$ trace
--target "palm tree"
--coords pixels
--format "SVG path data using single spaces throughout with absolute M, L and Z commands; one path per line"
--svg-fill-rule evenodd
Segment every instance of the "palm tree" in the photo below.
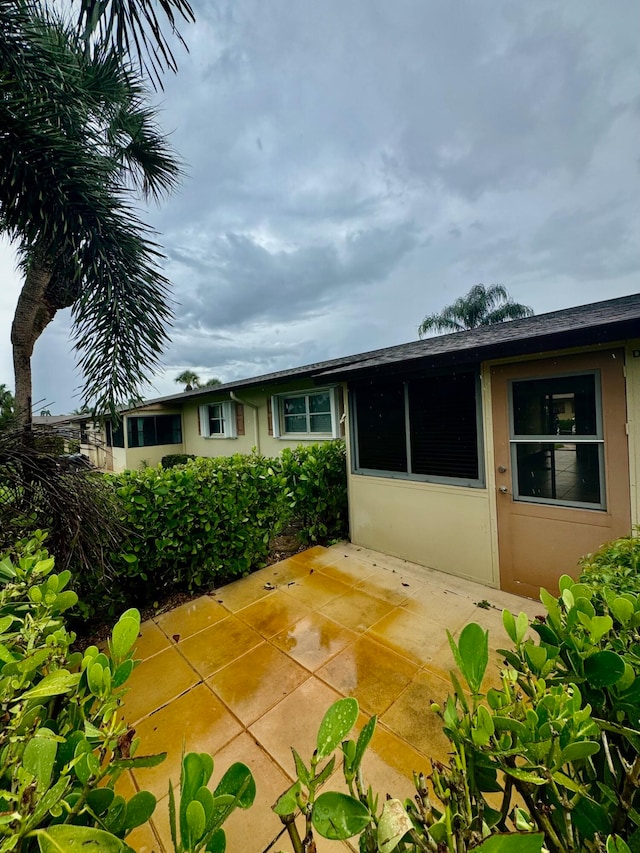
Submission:
M 200 387 L 207 388 L 216 387 L 224 383 L 218 378 L 216 377 L 212 377 L 202 383 Z
M 60 308 L 73 307 L 75 348 L 84 377 L 84 399 L 97 407 L 114 409 L 115 401 L 135 394 L 164 347 L 170 314 L 167 297 L 168 281 L 160 274 L 161 251 L 130 205 L 132 190 L 157 199 L 176 185 L 180 168 L 155 123 L 155 112 L 149 108 L 142 76 L 116 50 L 93 43 L 90 50 L 79 36 L 37 3 L 0 2 L 0 80 L 3 96 L 0 100 L 0 228 L 17 242 L 25 277 L 12 326 L 17 414 L 22 426 L 31 423 L 31 357 L 36 340 Z
M 475 286 L 464 296 L 459 298 L 440 313 L 426 316 L 418 328 L 420 339 L 429 331 L 440 332 L 457 332 L 531 316 L 535 313 L 532 308 L 513 301 L 504 286 L 500 285 L 485 286 L 480 284 Z
M 185 391 L 190 391 L 200 387 L 200 379 L 197 373 L 189 369 L 185 369 L 173 380 L 177 383 L 185 385 Z
M 14 425 L 15 411 L 15 403 L 14 396 L 10 389 L 3 383 L 0 386 L 0 431 Z

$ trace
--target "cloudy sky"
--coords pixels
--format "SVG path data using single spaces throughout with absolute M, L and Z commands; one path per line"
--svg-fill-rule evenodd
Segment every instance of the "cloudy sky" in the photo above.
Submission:
M 171 344 L 146 395 L 176 392 L 175 375 L 186 367 L 225 381 L 412 340 L 420 321 L 478 283 L 504 283 L 514 297 L 539 313 L 640 291 L 640 46 L 640 6 L 636 0 L 535 0 L 295 0 L 195 0 L 198 24 L 183 29 L 191 53 L 179 55 L 180 73 L 165 80 L 162 122 L 188 169 L 180 192 L 145 217 L 161 232 L 177 306 Z M 80 404 L 67 318 L 63 313 L 45 332 L 34 353 L 34 400 L 44 400 L 53 412 L 65 412 Z M 12 385 L 9 328 L 19 286 L 9 245 L 0 244 L 0 381 Z

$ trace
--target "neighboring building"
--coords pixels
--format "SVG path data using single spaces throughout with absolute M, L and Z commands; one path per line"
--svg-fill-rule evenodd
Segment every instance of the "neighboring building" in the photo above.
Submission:
M 575 569 L 577 559 L 605 541 L 628 533 L 640 518 L 640 294 L 425 340 L 155 400 L 140 408 L 124 412 L 122 426 L 110 436 L 115 469 L 157 463 L 165 454 L 181 452 L 205 456 L 229 455 L 256 447 L 266 455 L 276 455 L 284 444 L 300 444 L 348 434 L 350 527 L 352 542 L 473 580 L 535 597 L 540 585 L 554 587 L 560 574 Z
M 33 416 L 32 421 L 34 425 L 40 429 L 48 429 L 60 437 L 65 453 L 79 453 L 88 458 L 91 464 L 96 468 L 106 470 L 113 470 L 111 455 L 111 450 L 107 445 L 104 430 L 100 424 L 93 421 L 89 414 L 74 415 Z

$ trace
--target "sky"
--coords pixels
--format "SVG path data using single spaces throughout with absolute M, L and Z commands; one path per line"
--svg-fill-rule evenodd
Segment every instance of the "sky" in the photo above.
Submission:
M 439 310 L 478 283 L 505 285 L 515 299 L 541 313 L 640 291 L 640 4 L 635 0 L 552 0 L 346 0 L 231 0 L 195 0 L 197 24 L 181 28 L 190 53 L 176 49 L 179 73 L 165 76 L 160 121 L 186 166 L 181 188 L 160 207 L 143 208 L 143 218 L 160 232 L 175 303 L 171 342 L 142 396 L 176 393 L 175 376 L 186 368 L 227 381 L 414 340 L 422 317 Z M 45 331 L 34 353 L 34 402 L 56 414 L 80 405 L 81 377 L 74 367 L 69 312 L 62 312 Z M 20 284 L 10 245 L 0 242 L 0 382 L 13 386 L 9 333 Z

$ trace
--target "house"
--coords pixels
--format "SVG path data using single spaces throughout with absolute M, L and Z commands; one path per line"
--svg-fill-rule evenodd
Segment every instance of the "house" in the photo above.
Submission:
M 112 469 L 111 450 L 107 447 L 104 432 L 99 423 L 95 422 L 89 413 L 77 415 L 47 415 L 33 416 L 32 421 L 34 426 L 41 430 L 45 430 L 59 437 L 60 445 L 60 450 L 66 454 L 80 453 L 89 460 L 92 466 L 101 469 Z
M 536 597 L 539 586 L 554 587 L 561 574 L 575 569 L 578 557 L 595 549 L 603 542 L 627 534 L 640 519 L 640 294 L 505 323 L 438 337 L 159 399 L 125 413 L 120 429 L 111 433 L 114 468 L 135 467 L 143 460 L 153 465 L 172 451 L 213 456 L 249 451 L 254 446 L 267 455 L 277 454 L 283 446 L 347 436 L 351 541 L 355 543 L 508 591 Z

